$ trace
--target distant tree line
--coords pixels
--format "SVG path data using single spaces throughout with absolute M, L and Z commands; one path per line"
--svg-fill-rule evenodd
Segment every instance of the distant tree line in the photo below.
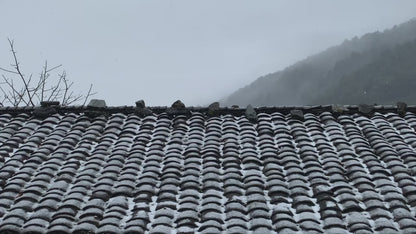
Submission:
M 416 40 L 416 20 L 412 20 L 383 32 L 368 33 L 360 38 L 356 37 L 350 40 L 345 40 L 341 45 L 332 47 L 318 54 L 309 57 L 281 71 L 269 74 L 256 80 L 252 84 L 240 89 L 221 102 L 225 105 L 246 105 L 251 104 L 257 106 L 310 105 L 335 104 L 351 104 L 368 103 L 391 104 L 400 101 L 409 101 L 416 102 L 410 89 L 414 88 L 415 69 L 413 65 L 416 61 L 414 57 L 414 40 Z

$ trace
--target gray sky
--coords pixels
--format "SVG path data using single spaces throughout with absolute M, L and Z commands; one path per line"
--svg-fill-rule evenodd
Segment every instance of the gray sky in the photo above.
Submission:
M 204 105 L 219 99 L 248 84 L 260 76 L 279 70 L 293 63 L 354 36 L 385 29 L 406 21 L 416 16 L 416 1 L 412 0 L 284 0 L 257 1 L 247 0 L 211 0 L 207 1 L 189 0 L 167 1 L 149 0 L 114 1 L 100 0 L 93 1 L 19 0 L 0 0 L 0 66 L 7 67 L 11 61 L 7 38 L 14 39 L 24 73 L 38 75 L 45 60 L 52 64 L 63 64 L 69 79 L 75 82 L 77 90 L 86 91 L 91 82 L 98 93 L 95 97 L 105 99 L 108 105 L 134 105 L 135 100 L 144 99 L 147 105 L 168 106 L 179 98 L 187 105 Z

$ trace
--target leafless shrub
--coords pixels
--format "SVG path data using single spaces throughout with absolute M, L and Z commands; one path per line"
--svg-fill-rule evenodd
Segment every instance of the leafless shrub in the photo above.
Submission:
M 34 106 L 43 101 L 59 101 L 64 106 L 75 104 L 80 104 L 85 105 L 88 99 L 96 93 L 92 91 L 93 85 L 91 84 L 87 93 L 86 94 L 78 93 L 78 94 L 73 91 L 73 82 L 68 80 L 64 70 L 57 73 L 57 78 L 53 79 L 51 77 L 52 72 L 56 72 L 63 65 L 49 67 L 46 60 L 38 79 L 32 79 L 33 75 L 27 76 L 22 72 L 14 45 L 13 40 L 8 39 L 10 48 L 13 58 L 12 69 L 0 68 L 6 75 L 2 74 L 2 80 L 0 83 L 0 93 L 4 96 L 0 100 L 0 105 L 4 106 L 9 105 L 16 107 L 19 106 Z

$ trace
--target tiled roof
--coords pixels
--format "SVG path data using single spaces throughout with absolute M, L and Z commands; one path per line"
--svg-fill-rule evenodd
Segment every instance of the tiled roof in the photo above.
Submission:
M 39 116 L 31 109 L 0 109 L 0 232 L 55 233 L 69 232 L 90 233 L 195 233 L 248 233 L 359 233 L 416 233 L 415 209 L 416 205 L 416 114 L 412 111 L 398 114 L 393 108 L 377 108 L 370 112 L 363 113 L 353 106 L 341 113 L 324 108 L 305 108 L 296 112 L 289 108 L 269 108 L 257 109 L 257 121 L 246 119 L 243 109 L 222 109 L 210 114 L 203 108 L 190 108 L 174 112 L 167 108 L 151 108 L 154 114 L 140 115 L 129 107 L 116 108 L 106 108 L 92 114 L 84 108 L 59 108 Z

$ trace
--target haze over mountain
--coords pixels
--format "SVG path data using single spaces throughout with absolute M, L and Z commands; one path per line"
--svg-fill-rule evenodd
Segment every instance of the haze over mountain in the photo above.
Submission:
M 332 47 L 318 54 L 311 56 L 280 71 L 269 74 L 259 78 L 249 85 L 240 89 L 220 102 L 224 105 L 228 106 L 236 104 L 242 106 L 250 104 L 257 106 L 310 105 L 339 104 L 358 104 L 362 103 L 373 104 L 393 104 L 400 100 L 416 105 L 416 45 L 416 18 L 382 32 L 374 32 L 350 39 L 337 46 Z

